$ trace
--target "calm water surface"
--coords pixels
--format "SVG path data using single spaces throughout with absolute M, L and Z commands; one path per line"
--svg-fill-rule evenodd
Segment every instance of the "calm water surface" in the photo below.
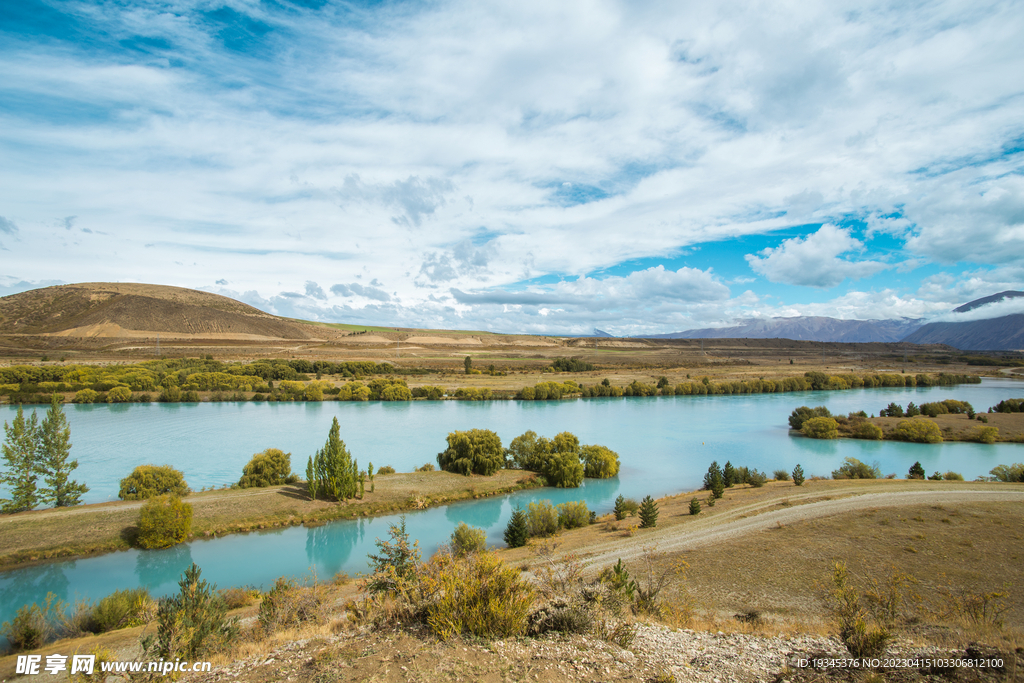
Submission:
M 904 476 L 913 461 L 920 461 L 928 472 L 954 470 L 971 480 L 1001 463 L 1021 462 L 1024 452 L 1018 444 L 909 444 L 893 442 L 821 441 L 790 437 L 786 418 L 798 405 L 827 405 L 834 414 L 864 409 L 875 414 L 891 401 L 920 403 L 948 398 L 967 400 L 981 411 L 1003 399 L 1024 397 L 1024 383 L 1011 380 L 985 380 L 982 385 L 726 396 L 596 399 L 545 402 L 283 403 L 150 404 L 66 406 L 72 433 L 72 456 L 80 462 L 74 477 L 90 486 L 87 503 L 116 499 L 119 480 L 139 464 L 170 464 L 183 471 L 193 489 L 236 482 L 252 454 L 272 446 L 292 453 L 293 470 L 303 472 L 306 458 L 323 445 L 333 417 L 338 416 L 343 439 L 363 469 L 368 461 L 406 471 L 435 460 L 449 431 L 476 428 L 493 429 L 505 444 L 529 428 L 548 438 L 565 429 L 576 434 L 584 444 L 603 444 L 618 452 L 623 465 L 617 479 L 587 480 L 581 489 L 543 489 L 409 513 L 406 525 L 427 557 L 461 521 L 487 530 L 491 544 L 499 544 L 512 508 L 540 498 L 560 502 L 583 499 L 601 514 L 609 510 L 615 497 L 661 496 L 698 487 L 711 460 L 755 467 L 768 472 L 801 464 L 808 475 L 827 475 L 849 456 Z M 342 570 L 354 575 L 367 569 L 366 557 L 397 517 L 342 521 L 311 529 L 300 527 L 197 541 L 164 551 L 128 551 L 0 573 L 0 621 L 9 619 L 20 605 L 43 600 L 49 590 L 66 600 L 101 597 L 115 590 L 142 585 L 158 596 L 174 592 L 181 572 L 194 560 L 203 570 L 203 576 L 221 586 L 244 585 L 268 586 L 278 576 L 308 576 L 312 570 L 325 579 Z M 12 420 L 16 410 L 3 405 L 0 419 Z

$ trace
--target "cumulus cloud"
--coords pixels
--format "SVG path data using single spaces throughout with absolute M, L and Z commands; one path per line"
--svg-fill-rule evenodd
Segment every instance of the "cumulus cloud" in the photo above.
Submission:
M 305 286 L 305 294 L 310 297 L 326 301 L 327 297 L 323 290 L 316 282 L 310 281 L 306 281 Z
M 746 255 L 746 259 L 754 271 L 772 282 L 824 288 L 834 287 L 846 279 L 858 279 L 870 276 L 891 267 L 884 263 L 868 260 L 856 261 L 839 257 L 846 253 L 863 250 L 864 244 L 852 236 L 850 230 L 826 223 L 814 233 L 803 238 L 799 237 L 784 240 L 779 247 L 764 249 L 756 255 Z
M 336 284 L 331 287 L 330 291 L 335 294 L 340 296 L 347 297 L 360 296 L 369 299 L 386 302 L 391 301 L 391 296 L 387 292 L 380 288 L 380 283 L 375 279 L 371 282 L 371 286 L 364 286 L 357 283 L 341 284 Z

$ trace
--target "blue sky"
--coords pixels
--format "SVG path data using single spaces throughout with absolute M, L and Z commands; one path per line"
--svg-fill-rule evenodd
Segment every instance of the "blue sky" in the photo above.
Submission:
M 737 318 L 812 315 L 860 319 L 938 316 L 971 299 L 1024 286 L 1024 17 L 1020 2 L 646 2 L 334 2 L 329 0 L 104 2 L 20 1 L 0 8 L 0 295 L 61 282 L 138 281 L 222 292 L 277 314 L 329 321 L 539 333 L 658 333 L 729 324 Z

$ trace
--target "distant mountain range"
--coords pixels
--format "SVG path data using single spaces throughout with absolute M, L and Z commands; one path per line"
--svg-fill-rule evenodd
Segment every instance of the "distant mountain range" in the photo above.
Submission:
M 962 350 L 1005 350 L 1024 349 L 1024 313 L 1011 313 L 1003 316 L 968 320 L 963 322 L 937 322 L 925 324 L 906 337 L 904 341 L 922 344 L 946 344 Z M 1016 291 L 1005 291 L 1000 293 L 970 302 L 953 310 L 955 313 L 966 314 L 983 306 L 995 304 L 1003 301 L 1024 297 L 1024 292 Z
M 920 319 L 905 318 L 886 320 L 845 320 L 816 316 L 783 317 L 767 319 L 745 319 L 730 327 L 693 329 L 669 334 L 651 335 L 647 338 L 674 339 L 728 338 L 783 338 L 797 340 L 857 343 L 905 341 L 920 344 L 943 344 L 964 350 L 1003 350 L 1024 349 L 1024 313 L 1000 314 L 1006 309 L 999 304 L 1008 300 L 1024 297 L 1024 291 L 1006 291 L 972 301 L 954 309 L 953 314 L 968 314 L 974 310 L 978 313 L 961 322 L 947 321 L 928 323 Z M 977 310 L 992 305 L 993 317 L 983 317 L 985 311 Z
M 764 319 L 743 319 L 738 325 L 721 328 L 705 328 L 661 335 L 653 335 L 649 338 L 679 339 L 722 338 L 781 338 L 797 340 L 859 343 L 899 341 L 922 326 L 923 320 L 906 318 L 887 320 L 846 320 L 817 316 L 801 316 Z

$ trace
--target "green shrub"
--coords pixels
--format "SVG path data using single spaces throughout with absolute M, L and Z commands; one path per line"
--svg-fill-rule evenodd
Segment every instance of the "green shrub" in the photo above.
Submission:
M 54 628 L 53 621 L 48 618 L 47 610 L 34 603 L 19 607 L 13 619 L 0 625 L 0 634 L 6 638 L 14 651 L 30 650 L 39 648 L 51 640 L 54 634 Z M 55 595 L 48 594 L 48 600 Z
M 169 466 L 141 465 L 135 468 L 129 476 L 121 480 L 120 485 L 119 498 L 123 500 L 142 500 L 165 494 L 171 494 L 182 497 L 186 496 L 191 492 L 183 477 L 182 472 Z
M 764 486 L 768 479 L 766 474 L 755 469 L 750 469 L 747 476 L 747 481 L 753 488 L 759 488 Z
M 290 454 L 275 448 L 268 448 L 262 452 L 255 454 L 249 462 L 243 469 L 243 475 L 237 485 L 242 488 L 276 486 L 285 484 L 291 473 Z
M 818 417 L 832 417 L 831 414 L 825 406 L 819 406 L 814 408 L 810 408 L 806 406 L 801 406 L 794 410 L 788 419 L 791 429 L 800 431 L 803 425 L 807 420 Z
M 559 526 L 557 509 L 547 499 L 542 501 L 530 502 L 527 509 L 527 516 L 528 534 L 532 537 L 544 537 L 552 535 L 558 531 Z
M 964 481 L 964 477 L 959 473 L 951 471 L 947 471 L 947 472 L 943 474 L 943 479 L 947 481 Z
M 1024 482 L 1024 464 L 1018 463 L 1011 465 L 998 465 L 989 472 L 996 480 L 1004 482 Z
M 106 403 L 123 403 L 132 401 L 132 391 L 127 387 L 120 386 L 112 388 L 107 394 L 106 399 Z
M 701 511 L 701 504 L 696 498 L 692 498 L 689 504 L 689 514 L 693 516 L 699 515 Z M 713 498 L 708 501 L 710 502 Z
M 802 486 L 805 480 L 804 472 L 801 465 L 797 464 L 794 469 L 792 475 L 793 481 L 796 486 Z
M 575 452 L 559 452 L 550 455 L 541 473 L 549 485 L 561 488 L 575 488 L 580 486 L 583 480 L 584 468 Z
M 644 497 L 639 508 L 638 513 L 641 528 L 653 528 L 657 526 L 658 512 L 658 506 L 650 495 Z
M 514 637 L 525 633 L 529 611 L 534 599 L 533 587 L 521 578 L 518 571 L 501 561 L 493 552 L 480 552 L 461 558 L 445 553 L 437 553 L 423 569 L 424 580 L 434 589 L 436 597 L 427 607 L 427 625 L 439 638 L 446 639 L 461 634 L 469 634 L 479 638 L 494 639 Z
M 403 593 L 415 579 L 415 572 L 421 558 L 417 540 L 410 544 L 404 514 L 397 525 L 393 524 L 389 526 L 390 542 L 376 538 L 375 542 L 381 554 L 368 556 L 373 566 L 373 572 L 367 583 L 367 590 L 372 593 Z
M 619 495 L 615 502 L 614 512 L 617 520 L 621 520 L 636 513 L 639 508 L 639 504 L 636 500 L 629 498 L 625 498 L 621 495 Z
M 436 470 L 433 464 L 429 463 L 425 463 L 425 464 L 419 467 L 415 468 L 415 472 L 431 472 Z
M 396 471 L 394 467 L 390 466 L 383 466 L 375 473 L 378 475 L 383 475 L 394 474 Z
M 926 474 L 925 470 L 919 461 L 916 461 L 910 468 L 908 474 L 908 479 L 916 479 L 920 480 L 924 479 Z
M 862 422 L 857 425 L 853 431 L 853 437 L 858 439 L 871 440 L 881 440 L 883 437 L 883 431 L 877 426 L 869 422 Z
M 854 658 L 868 658 L 877 657 L 883 653 L 887 644 L 892 637 L 884 626 L 868 627 L 868 611 L 861 603 L 861 597 L 858 591 L 852 586 L 846 565 L 842 562 L 835 562 L 832 567 L 830 584 L 825 601 L 828 610 L 837 624 L 839 631 L 839 637 Z
M 786 470 L 782 469 L 776 469 L 773 473 L 773 477 L 775 481 L 789 481 L 790 475 Z
M 590 524 L 590 511 L 584 501 L 569 501 L 561 504 L 557 506 L 558 514 L 558 522 L 560 527 L 566 529 L 581 528 Z
M 150 620 L 150 612 L 153 602 L 147 588 L 137 588 L 116 591 L 100 600 L 92 610 L 91 616 L 92 628 L 94 632 L 99 633 L 142 625 Z
M 258 613 L 258 622 L 263 633 L 269 634 L 282 629 L 293 627 L 308 623 L 316 624 L 326 622 L 330 603 L 321 586 L 315 580 L 311 586 L 300 586 L 288 579 L 282 577 L 277 579 L 273 588 L 263 596 Z
M 452 533 L 450 542 L 454 553 L 459 556 L 486 550 L 486 533 L 483 529 L 471 527 L 464 522 L 461 522 Z
M 99 395 L 99 393 L 91 389 L 86 388 L 76 392 L 73 402 L 77 404 L 88 404 L 95 403 Z
M 500 438 L 496 433 L 490 430 L 474 429 L 466 431 L 455 431 L 448 434 L 447 438 L 448 448 L 437 456 L 438 463 L 442 470 L 466 475 L 477 474 L 488 476 L 492 475 L 504 466 L 505 460 Z
M 971 440 L 981 443 L 990 444 L 995 443 L 998 437 L 998 427 L 979 427 L 973 431 L 970 435 Z
M 617 453 L 603 446 L 597 445 L 582 446 L 580 453 L 585 465 L 584 476 L 590 478 L 609 478 L 617 476 L 620 468 L 619 457 Z
M 898 423 L 896 427 L 890 434 L 890 438 L 902 441 L 926 443 L 939 443 L 943 441 L 941 430 L 935 422 L 925 419 L 914 419 L 912 420 L 904 420 Z
M 140 511 L 137 542 L 140 547 L 146 549 L 166 548 L 185 541 L 190 533 L 193 513 L 191 505 L 182 501 L 178 496 L 166 494 L 148 499 Z
M 881 476 L 880 469 L 877 464 L 870 466 L 852 457 L 847 457 L 838 470 L 832 472 L 832 479 L 875 479 Z
M 216 593 L 216 587 L 201 579 L 201 569 L 194 563 L 184 572 L 179 584 L 179 595 L 160 599 L 157 611 L 157 631 L 155 636 L 148 636 L 142 639 L 143 657 L 170 660 L 176 658 L 191 660 L 201 659 L 231 642 L 237 635 L 237 621 L 226 617 L 226 606 Z
M 800 430 L 806 437 L 817 439 L 833 439 L 838 438 L 838 425 L 835 419 L 830 417 L 813 417 L 804 421 Z
M 529 536 L 529 531 L 527 515 L 521 508 L 517 507 L 513 512 L 509 522 L 504 533 L 504 539 L 507 545 L 511 548 L 521 547 L 525 545 Z

